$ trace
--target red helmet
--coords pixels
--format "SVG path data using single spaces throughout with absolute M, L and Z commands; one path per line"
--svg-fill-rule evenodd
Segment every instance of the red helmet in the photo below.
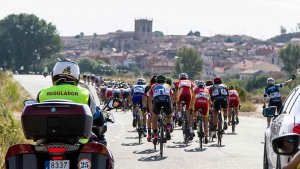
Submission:
M 208 86 L 212 86 L 213 85 L 213 81 L 211 80 L 207 80 L 205 85 Z
M 222 81 L 221 77 L 215 77 L 213 81 L 214 81 L 214 84 L 222 84 Z

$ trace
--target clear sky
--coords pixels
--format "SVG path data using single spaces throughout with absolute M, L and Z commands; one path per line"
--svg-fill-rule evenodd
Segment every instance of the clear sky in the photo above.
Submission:
M 82 31 L 86 35 L 92 35 L 93 33 L 104 34 L 118 30 L 133 31 L 134 27 L 134 19 L 141 18 L 148 18 L 153 19 L 153 30 L 159 30 L 167 34 L 187 34 L 189 30 L 200 31 L 202 35 L 207 36 L 218 34 L 245 34 L 262 39 L 266 39 L 279 34 L 281 25 L 287 28 L 288 32 L 295 31 L 298 23 L 300 23 L 300 0 L 0 0 L 0 20 L 10 14 L 16 14 L 23 13 L 34 14 L 40 18 L 53 23 L 57 28 L 61 36 L 74 36 Z

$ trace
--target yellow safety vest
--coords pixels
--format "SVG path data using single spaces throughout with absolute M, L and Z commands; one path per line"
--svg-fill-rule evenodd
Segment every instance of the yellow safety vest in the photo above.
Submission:
M 75 103 L 86 104 L 88 104 L 89 98 L 89 94 L 90 94 L 88 90 L 79 86 L 72 85 L 68 84 L 63 84 L 61 85 L 56 85 L 46 88 L 42 89 L 39 94 L 39 102 L 43 102 L 49 100 L 56 100 L 58 99 L 63 100 L 67 100 L 71 101 Z

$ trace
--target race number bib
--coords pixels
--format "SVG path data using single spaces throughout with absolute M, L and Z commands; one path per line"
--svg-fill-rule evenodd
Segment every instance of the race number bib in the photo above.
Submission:
M 218 96 L 219 94 L 219 90 L 218 89 L 214 89 L 212 93 L 212 96 Z
M 170 89 L 168 88 L 163 88 L 159 89 L 154 89 L 154 96 L 153 94 L 154 97 L 162 95 L 165 95 L 170 96 Z
M 134 87 L 134 93 L 144 93 L 144 88 L 141 86 L 138 86 Z
M 209 97 L 209 95 L 207 93 L 201 92 L 196 95 L 196 99 L 200 98 L 204 98 L 208 99 Z
M 182 87 L 191 87 L 190 83 L 186 82 L 180 82 L 179 85 L 180 89 Z

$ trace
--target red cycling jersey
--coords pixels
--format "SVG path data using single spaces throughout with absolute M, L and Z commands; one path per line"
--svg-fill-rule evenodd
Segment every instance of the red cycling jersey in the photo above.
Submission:
M 206 117 L 208 116 L 209 108 L 211 103 L 210 102 L 210 97 L 209 90 L 205 88 L 196 88 L 195 87 L 193 96 L 194 104 L 194 110 L 197 111 L 201 108 L 202 110 L 202 114 L 205 118 Z
M 238 107 L 239 105 L 239 100 L 240 100 L 238 92 L 235 90 L 229 90 L 229 106 L 230 108 L 234 107 Z
M 177 100 L 178 102 L 185 101 L 186 103 L 186 109 L 188 110 L 190 109 L 190 105 L 193 91 L 191 90 L 193 89 L 195 85 L 189 80 L 179 80 L 175 82 L 175 87 L 177 91 Z

